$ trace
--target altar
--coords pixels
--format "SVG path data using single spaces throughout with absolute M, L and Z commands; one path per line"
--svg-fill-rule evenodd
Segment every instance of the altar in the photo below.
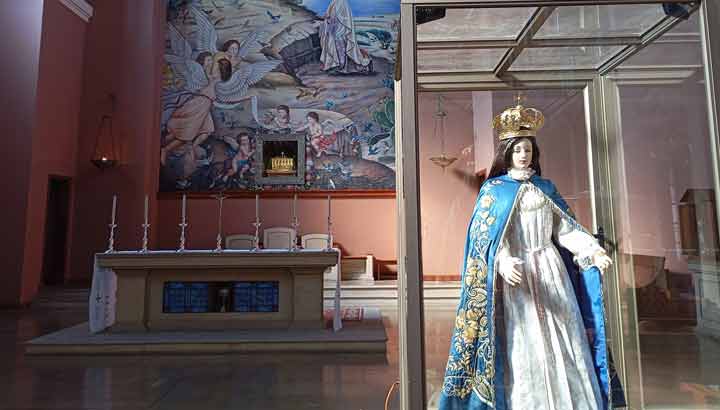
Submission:
M 324 327 L 323 310 L 323 273 L 327 268 L 338 264 L 339 252 L 334 249 L 324 250 L 286 250 L 158 251 L 137 252 L 133 251 L 97 254 L 90 301 L 90 329 L 94 334 L 106 330 L 110 332 L 135 332 L 179 330 L 306 329 L 319 329 Z M 337 317 L 334 328 L 340 328 Z

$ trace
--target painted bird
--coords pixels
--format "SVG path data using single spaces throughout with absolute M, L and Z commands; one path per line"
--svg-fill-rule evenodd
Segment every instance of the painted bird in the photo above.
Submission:
M 320 88 L 314 87 L 310 87 L 312 88 L 298 88 L 299 93 L 296 97 L 297 101 L 298 100 L 305 97 L 311 97 L 316 98 L 320 92 Z
M 268 10 L 266 10 L 266 14 L 268 15 L 272 22 L 273 23 L 277 23 L 280 21 L 281 17 L 281 15 L 280 14 L 276 15 L 274 15 Z

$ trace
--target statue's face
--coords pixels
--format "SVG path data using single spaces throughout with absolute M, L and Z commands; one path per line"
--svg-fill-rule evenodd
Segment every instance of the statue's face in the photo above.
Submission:
M 533 148 L 532 143 L 526 138 L 521 140 L 521 141 L 514 145 L 513 149 L 512 158 L 512 167 L 518 169 L 527 169 L 530 165 L 532 161 L 533 152 Z

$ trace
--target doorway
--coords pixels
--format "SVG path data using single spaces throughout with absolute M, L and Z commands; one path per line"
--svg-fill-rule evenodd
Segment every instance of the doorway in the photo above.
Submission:
M 42 283 L 48 286 L 59 285 L 65 283 L 67 247 L 67 241 L 69 222 L 69 214 L 71 195 L 71 179 L 64 177 L 54 177 L 50 176 L 48 183 L 44 246 L 42 270 Z

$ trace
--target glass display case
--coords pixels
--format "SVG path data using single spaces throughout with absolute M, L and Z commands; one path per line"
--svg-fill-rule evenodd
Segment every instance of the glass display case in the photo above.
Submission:
M 720 298 L 717 255 L 718 136 L 717 104 L 720 52 L 719 4 L 709 1 L 517 1 L 402 0 L 396 113 L 401 125 L 396 131 L 398 174 L 399 251 L 401 398 L 402 409 L 438 408 L 456 314 L 454 308 L 434 302 L 442 287 L 448 301 L 457 300 L 462 286 L 462 261 L 468 225 L 480 187 L 486 177 L 498 143 L 490 120 L 520 97 L 525 105 L 542 110 L 546 124 L 537 137 L 542 154 L 543 176 L 553 180 L 581 223 L 598 239 L 615 262 L 603 277 L 607 339 L 629 409 L 694 408 L 720 403 L 716 384 L 720 374 L 706 363 L 720 358 Z M 429 160 L 440 155 L 457 159 L 442 168 Z M 438 117 L 444 118 L 445 124 L 438 133 Z

